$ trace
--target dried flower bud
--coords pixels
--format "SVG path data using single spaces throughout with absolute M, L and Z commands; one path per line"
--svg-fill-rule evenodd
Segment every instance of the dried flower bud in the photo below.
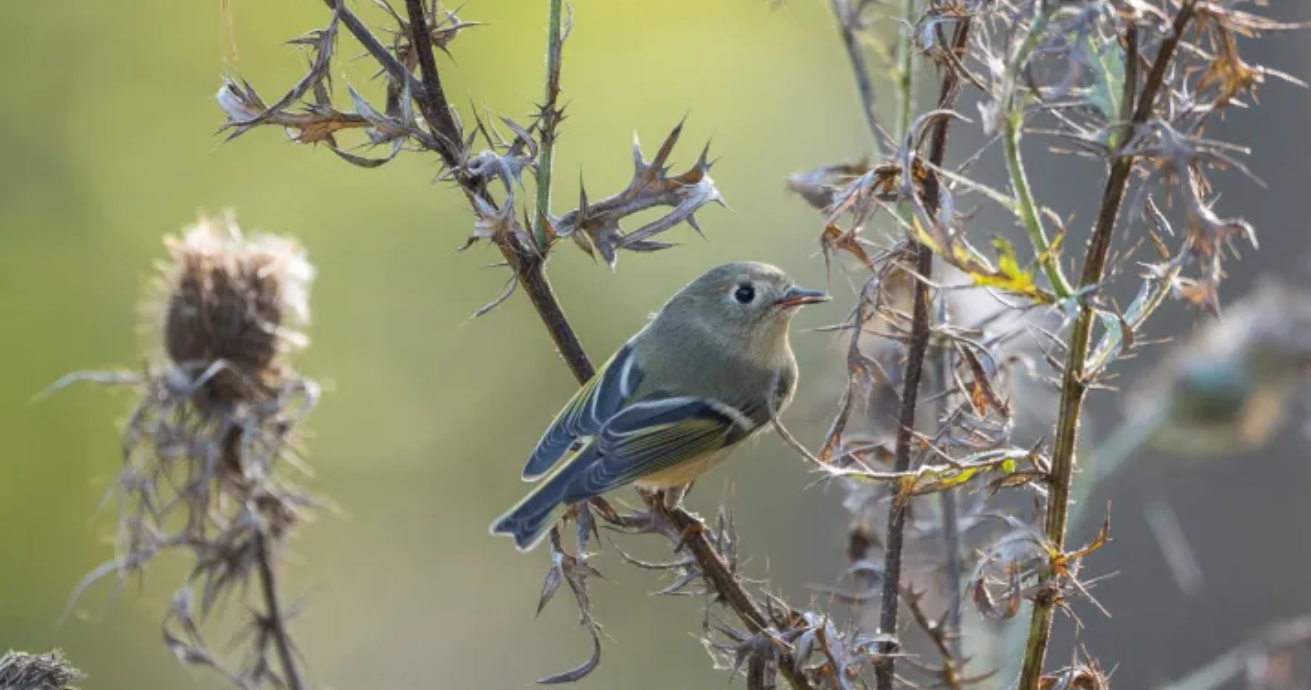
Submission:
M 278 355 L 308 343 L 300 328 L 309 322 L 308 291 L 314 273 L 302 247 L 289 239 L 261 234 L 245 237 L 230 214 L 200 220 L 181 236 L 164 240 L 174 261 L 165 269 L 162 335 L 164 352 L 175 367 L 195 378 L 207 373 L 208 402 L 226 404 L 256 397 L 279 384 L 282 376 Z
M 70 684 L 83 678 L 83 674 L 66 661 L 59 649 L 46 654 L 37 655 L 11 651 L 0 658 L 0 688 L 7 690 L 70 690 Z

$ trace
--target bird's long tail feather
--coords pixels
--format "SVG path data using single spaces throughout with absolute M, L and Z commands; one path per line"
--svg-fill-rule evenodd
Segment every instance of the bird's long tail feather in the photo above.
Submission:
M 521 551 L 530 551 L 538 545 L 549 529 L 561 516 L 568 507 L 570 487 L 578 472 L 586 463 L 588 453 L 585 451 L 563 462 L 543 481 L 513 507 L 493 523 L 490 530 L 492 534 L 505 534 L 513 537 L 517 548 Z

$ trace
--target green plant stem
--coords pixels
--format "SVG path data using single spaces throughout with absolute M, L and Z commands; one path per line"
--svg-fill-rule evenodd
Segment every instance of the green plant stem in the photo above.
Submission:
M 1055 10 L 1056 3 L 1043 0 L 1031 22 L 1025 36 L 1008 62 L 998 103 L 999 116 L 1002 120 L 1004 145 L 1008 173 L 1016 194 L 1020 218 L 1035 253 L 1057 297 L 1064 299 L 1073 293 L 1059 262 L 1059 258 L 1051 249 L 1051 244 L 1041 219 L 1022 160 L 1020 148 L 1025 105 L 1017 93 L 1019 78 L 1033 52 L 1037 48 Z
M 1021 220 L 1034 251 L 1046 276 L 1058 298 L 1068 298 L 1072 293 L 1072 289 L 1060 266 L 1057 254 L 1051 251 L 1051 244 L 1041 219 L 1021 157 L 1020 147 L 1022 114 L 1017 112 L 1004 115 L 1005 120 L 1003 138 L 1008 172 L 1017 196 L 1017 204 Z
M 1064 552 L 1069 505 L 1082 407 L 1089 383 L 1085 375 L 1096 311 L 1090 303 L 1084 302 L 1080 306 L 1073 326 L 1063 373 L 1056 434 L 1051 462 L 1044 534 L 1052 550 Z M 1112 238 L 1134 162 L 1132 155 L 1118 155 L 1109 172 L 1097 221 L 1087 248 L 1080 284 L 1080 292 L 1091 291 L 1102 281 Z M 1054 592 L 1036 598 L 1032 611 L 1018 686 L 1018 690 L 1039 690 L 1056 602 Z M 1197 0 L 1184 0 L 1173 23 L 1173 31 L 1163 41 L 1135 109 L 1132 124 L 1136 127 L 1146 122 L 1154 112 L 1156 100 L 1185 29 L 1193 16 Z M 1043 572 L 1042 579 L 1050 582 L 1051 572 Z M 1125 107 L 1133 103 L 1133 98 L 1128 98 Z
M 561 14 L 562 0 L 548 0 L 548 14 L 545 89 L 541 120 L 540 150 L 537 163 L 537 211 L 534 221 L 534 236 L 537 246 L 543 253 L 547 250 L 546 221 L 550 214 L 553 153 L 558 119 L 556 103 L 559 92 L 562 60 Z

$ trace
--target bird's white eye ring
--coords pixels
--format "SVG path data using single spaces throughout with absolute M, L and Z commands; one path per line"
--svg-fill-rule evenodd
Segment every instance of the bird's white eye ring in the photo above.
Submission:
M 739 304 L 750 304 L 755 298 L 756 292 L 754 287 L 750 283 L 737 286 L 733 293 L 733 297 Z

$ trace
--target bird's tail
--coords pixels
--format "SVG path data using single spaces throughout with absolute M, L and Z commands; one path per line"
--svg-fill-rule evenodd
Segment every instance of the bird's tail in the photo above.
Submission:
M 512 508 L 494 522 L 490 530 L 492 534 L 504 534 L 512 536 L 518 549 L 522 551 L 529 551 L 535 548 L 546 534 L 548 530 L 565 511 L 568 504 L 566 495 L 576 467 L 577 456 L 559 467 Z

